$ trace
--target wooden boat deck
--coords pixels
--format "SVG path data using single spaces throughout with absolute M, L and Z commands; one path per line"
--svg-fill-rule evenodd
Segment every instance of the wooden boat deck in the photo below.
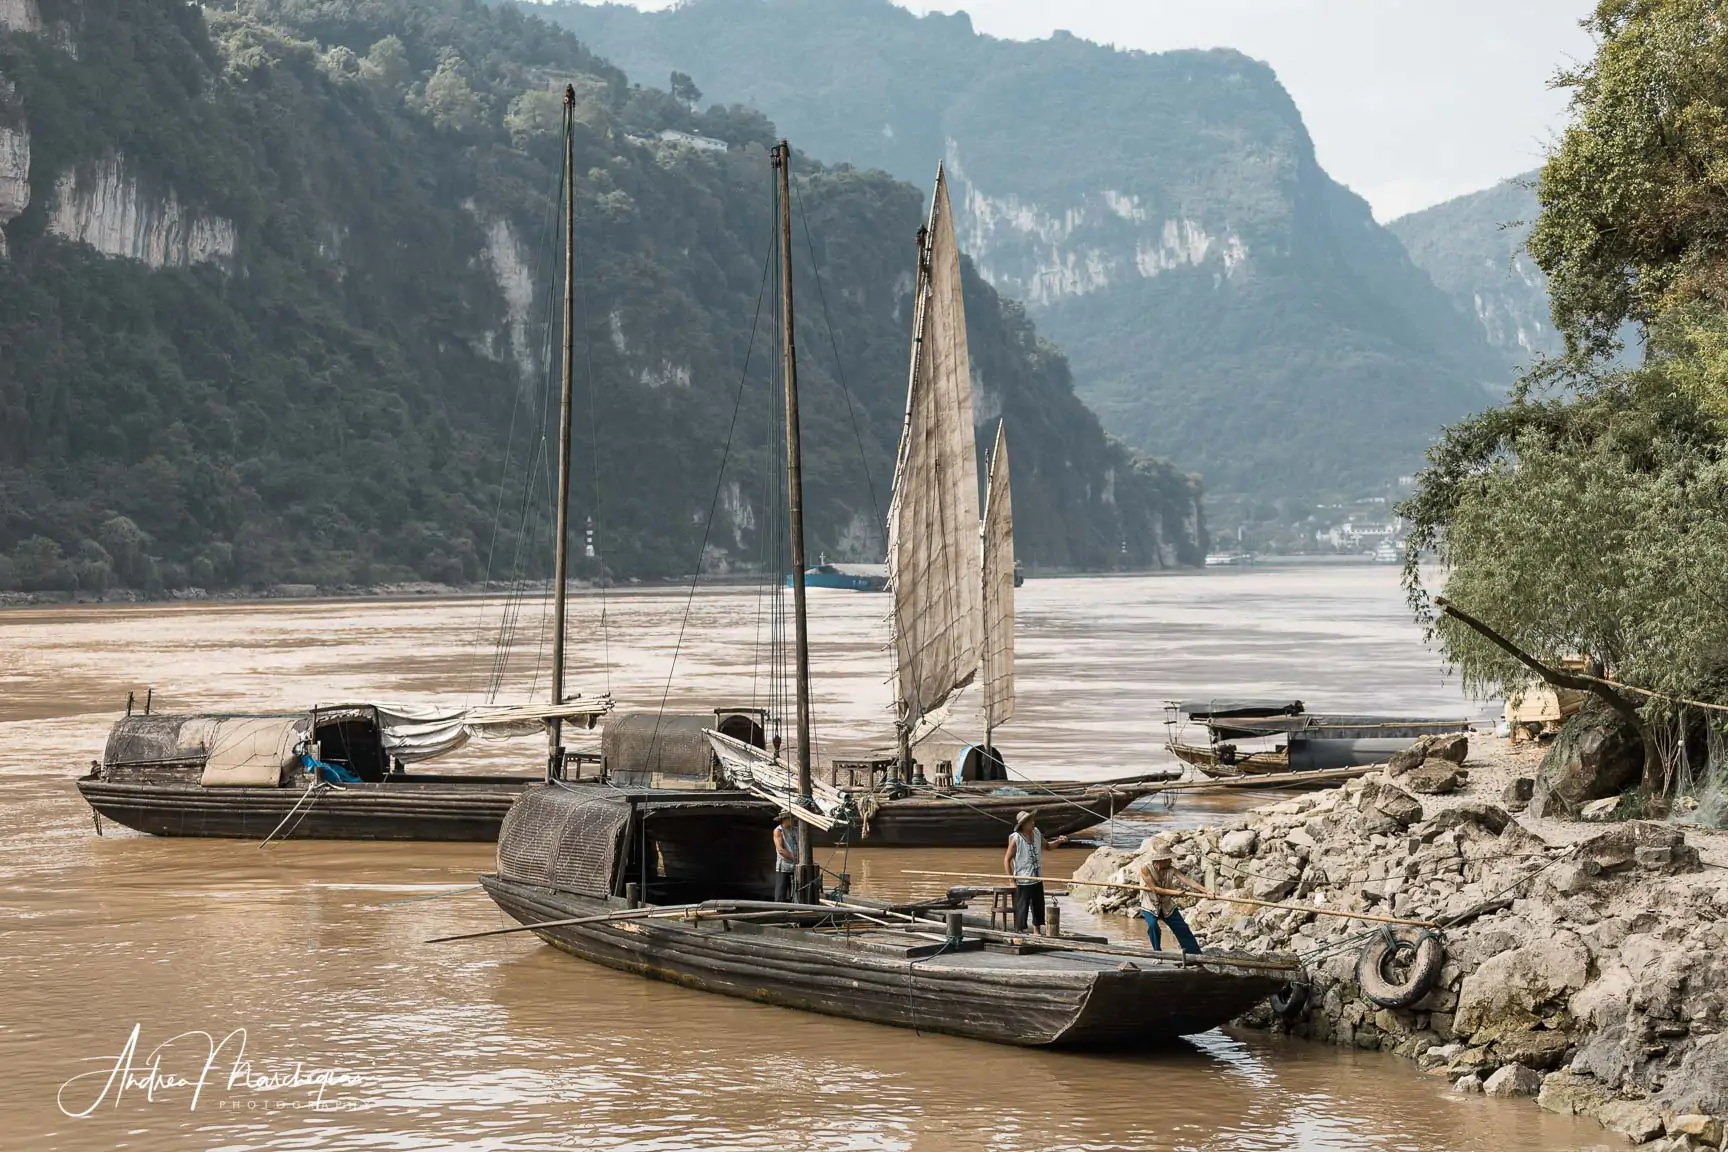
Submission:
M 1132 948 L 1103 954 L 1062 947 L 1059 940 L 1040 941 L 1032 952 L 986 943 L 952 951 L 941 948 L 943 925 L 931 921 L 929 937 L 885 929 L 844 934 L 721 920 L 608 920 L 541 928 L 536 934 L 554 946 L 591 962 L 709 992 L 830 1015 L 1017 1045 L 1104 1049 L 1151 1047 L 1215 1027 L 1239 1015 L 1301 973 L 1296 961 L 1259 961 L 1254 968 L 1233 964 L 1230 956 L 1175 959 Z M 480 882 L 503 910 L 525 925 L 616 911 L 619 904 L 506 881 L 488 874 Z M 932 954 L 913 955 L 915 949 L 937 944 Z

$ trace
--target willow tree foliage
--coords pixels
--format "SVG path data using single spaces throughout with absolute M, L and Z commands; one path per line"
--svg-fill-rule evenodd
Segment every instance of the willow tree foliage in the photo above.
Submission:
M 1443 565 L 1446 597 L 1549 666 L 1583 655 L 1604 678 L 1691 700 L 1728 701 L 1728 317 L 1728 190 L 1728 26 L 1715 0 L 1603 0 L 1585 23 L 1599 41 L 1595 58 L 1557 79 L 1572 92 L 1571 123 L 1542 171 L 1539 216 L 1528 248 L 1551 279 L 1553 316 L 1569 351 L 1520 380 L 1509 402 L 1447 428 L 1403 511 L 1413 521 L 1404 579 L 1415 612 L 1429 621 L 1445 655 L 1473 690 L 1511 692 L 1531 678 L 1527 667 L 1475 632 L 1433 612 L 1420 555 L 1435 548 Z M 1645 729 L 1646 787 L 1665 788 L 1679 736 L 1698 726 L 1701 713 L 1668 699 L 1637 695 Z M 1646 357 L 1636 368 L 1609 370 L 1619 330 L 1628 321 L 1643 329 Z

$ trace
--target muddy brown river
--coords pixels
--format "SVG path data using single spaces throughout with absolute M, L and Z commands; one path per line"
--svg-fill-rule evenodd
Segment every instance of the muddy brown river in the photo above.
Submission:
M 1026 1051 L 814 1016 L 685 990 L 587 965 L 523 935 L 431 946 L 427 938 L 505 923 L 483 894 L 460 890 L 491 863 L 488 846 L 173 840 L 95 828 L 73 785 L 134 690 L 160 710 L 295 708 L 339 700 L 482 702 L 493 679 L 500 606 L 492 600 L 62 607 L 0 611 L 0 1149 L 272 1149 L 991 1150 L 1529 1150 L 1624 1147 L 1600 1129 L 1519 1103 L 1460 1096 L 1393 1057 L 1218 1031 L 1151 1055 L 1101 1057 Z M 1238 694 L 1299 696 L 1314 710 L 1486 715 L 1447 679 L 1405 615 L 1392 567 L 1302 566 L 1114 579 L 1030 580 L 1019 593 L 1018 714 L 997 739 L 1013 766 L 1048 777 L 1097 778 L 1164 764 L 1164 700 Z M 692 708 L 775 698 L 755 655 L 770 622 L 763 596 L 745 588 L 685 592 L 628 590 L 573 601 L 572 690 L 613 692 L 623 709 Z M 811 597 L 821 758 L 888 741 L 885 598 L 837 591 Z M 841 863 L 870 894 L 906 894 L 942 888 L 903 869 L 996 869 L 999 852 L 853 850 Z M 545 686 L 540 605 L 524 605 L 499 699 L 516 701 Z M 1139 808 L 1097 835 L 1131 843 L 1158 826 L 1218 819 L 1242 798 Z M 448 766 L 537 771 L 542 749 L 532 742 L 460 753 Z M 976 715 L 960 706 L 938 743 L 975 737 Z M 1057 850 L 1046 871 L 1065 875 L 1085 851 Z M 1077 907 L 1064 906 L 1068 924 L 1090 923 Z

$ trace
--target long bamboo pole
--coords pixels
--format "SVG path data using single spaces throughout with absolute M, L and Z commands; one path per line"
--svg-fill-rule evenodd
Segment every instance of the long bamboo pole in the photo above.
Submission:
M 1439 928 L 1436 922 L 1395 918 L 1328 908 L 1320 906 L 1268 901 L 1244 896 L 1222 895 L 1206 889 L 1169 889 L 1118 882 L 1092 881 L 1069 877 L 1052 879 L 1075 886 L 1112 888 L 1174 896 L 1192 896 L 1235 904 L 1244 904 L 1279 910 L 1292 910 L 1361 921 L 1413 927 Z M 1024 878 L 1011 875 L 923 870 L 902 870 L 903 874 L 965 878 L 1019 880 Z
M 574 229 L 574 88 L 567 84 L 564 96 L 564 229 L 565 233 L 562 355 L 554 569 L 554 612 L 550 682 L 551 705 L 556 709 L 563 706 L 567 624 L 569 491 L 571 483 L 573 419 Z M 549 746 L 544 780 L 548 783 L 564 775 L 561 717 L 553 716 L 547 723 Z

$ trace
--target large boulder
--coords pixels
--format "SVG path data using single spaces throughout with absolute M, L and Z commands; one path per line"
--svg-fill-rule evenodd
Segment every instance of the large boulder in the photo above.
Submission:
M 1456 791 L 1465 780 L 1465 773 L 1450 761 L 1432 758 L 1409 772 L 1403 779 L 1404 786 L 1414 793 L 1430 795 L 1441 795 Z
M 1371 782 L 1361 790 L 1359 800 L 1363 829 L 1369 832 L 1398 833 L 1423 819 L 1422 805 L 1409 793 L 1394 785 Z
M 1699 871 L 1702 867 L 1698 850 L 1687 843 L 1683 831 L 1672 826 L 1648 821 L 1626 821 L 1581 843 L 1576 849 L 1577 859 L 1595 864 L 1600 872 L 1615 873 L 1638 867 L 1653 871 L 1674 873 Z
M 1422 765 L 1425 760 L 1434 759 L 1444 760 L 1456 765 L 1462 765 L 1468 753 L 1468 738 L 1466 733 L 1433 734 L 1421 737 L 1408 747 L 1392 754 L 1388 763 L 1388 771 L 1391 776 L 1399 776 Z
M 1531 815 L 1574 818 L 1586 803 L 1619 794 L 1641 778 L 1643 767 L 1643 744 L 1638 731 L 1619 714 L 1599 703 L 1591 703 L 1566 721 L 1544 759 L 1529 808 Z
M 1489 957 L 1472 973 L 1461 984 L 1454 1028 L 1462 1035 L 1478 1036 L 1477 1042 L 1530 1029 L 1558 1010 L 1563 1011 L 1567 999 L 1587 984 L 1590 964 L 1589 950 L 1574 933 L 1562 930 L 1536 938 L 1518 948 Z

